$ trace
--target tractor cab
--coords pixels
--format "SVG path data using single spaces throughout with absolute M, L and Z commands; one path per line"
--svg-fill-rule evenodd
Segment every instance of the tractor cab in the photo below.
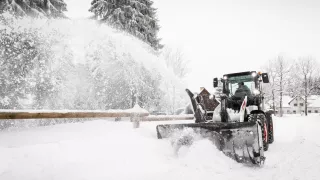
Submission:
M 259 111 L 263 102 L 262 83 L 269 83 L 268 74 L 254 71 L 248 71 L 246 72 L 235 73 L 229 74 L 225 74 L 220 81 L 222 84 L 222 93 L 228 101 L 226 103 L 227 107 L 236 110 L 240 107 L 242 102 L 246 95 L 248 100 L 247 105 L 253 105 L 258 106 Z M 213 84 L 215 89 L 219 83 L 218 78 L 214 78 Z

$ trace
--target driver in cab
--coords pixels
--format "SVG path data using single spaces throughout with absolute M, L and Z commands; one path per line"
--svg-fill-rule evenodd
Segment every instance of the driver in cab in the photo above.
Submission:
M 244 82 L 239 82 L 238 85 L 238 87 L 236 91 L 235 92 L 234 96 L 238 98 L 242 98 L 241 99 L 245 97 L 246 96 L 251 96 L 251 92 L 249 88 L 245 85 L 244 86 Z

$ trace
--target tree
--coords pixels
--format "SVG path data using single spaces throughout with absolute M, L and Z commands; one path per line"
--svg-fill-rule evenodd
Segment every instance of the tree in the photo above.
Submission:
M 22 16 L 41 17 L 63 18 L 67 18 L 66 17 L 63 12 L 67 10 L 66 6 L 67 6 L 64 0 L 2 0 L 0 3 L 0 13 L 2 13 L 6 11 L 12 12 L 14 14 L 18 16 Z
M 167 67 L 172 68 L 175 74 L 176 75 L 180 78 L 184 78 L 188 73 L 189 72 L 188 65 L 189 61 L 185 58 L 183 53 L 181 49 L 178 49 L 174 50 L 171 48 L 166 47 L 163 51 L 163 56 L 165 60 Z
M 320 89 L 319 78 L 319 66 L 315 59 L 309 56 L 307 57 L 300 57 L 296 63 L 295 65 L 294 74 L 294 78 L 297 79 L 296 85 L 295 87 L 300 95 L 304 97 L 305 105 L 305 114 L 307 117 L 308 113 L 307 111 L 308 109 L 308 98 L 312 93 L 316 93 Z
M 320 76 L 316 76 L 315 78 L 314 76 L 312 83 L 313 81 L 313 83 L 314 91 L 313 89 L 314 94 L 319 95 L 320 95 Z
M 20 33 L 12 32 L 0 31 L 0 90 L 0 108 L 4 109 L 15 108 L 20 108 L 19 99 L 23 99 L 30 89 L 27 85 L 27 76 L 33 68 L 33 61 L 36 57 L 38 53 L 34 44 L 38 44 L 37 37 L 31 32 L 26 32 Z
M 264 71 L 268 73 L 269 80 L 269 84 L 266 84 L 265 86 L 266 98 L 265 96 L 266 101 L 270 101 L 271 99 L 272 104 L 271 106 L 274 112 L 276 111 L 276 98 L 277 94 L 276 89 L 276 80 L 277 74 L 274 62 L 275 61 L 269 60 L 265 66 L 264 68 L 263 66 Z
M 276 60 L 276 71 L 278 75 L 278 85 L 280 96 L 280 117 L 282 117 L 283 113 L 283 103 L 282 99 L 285 88 L 288 82 L 289 76 L 288 76 L 291 69 L 291 67 L 289 64 L 289 62 L 284 59 L 283 56 L 278 56 Z
M 268 73 L 270 78 L 270 82 L 269 91 L 268 93 L 272 100 L 273 104 L 273 108 L 275 111 L 276 96 L 279 96 L 279 113 L 281 117 L 283 114 L 283 102 L 282 98 L 284 93 L 285 92 L 290 78 L 289 74 L 292 67 L 291 66 L 288 60 L 284 60 L 286 59 L 282 56 L 280 54 L 279 56 L 273 60 L 270 60 L 266 66 L 265 70 L 266 69 Z
M 63 73 L 66 69 L 71 70 L 70 69 L 66 62 L 69 62 L 71 58 L 64 54 L 71 50 L 60 42 L 65 37 L 54 29 L 51 31 L 39 31 L 39 29 L 28 26 L 17 29 L 15 25 L 17 23 L 17 19 L 12 16 L 5 16 L 0 13 L 0 23 L 4 22 L 6 26 L 0 29 L 0 71 L 3 73 L 0 73 L 0 108 L 10 109 L 15 108 L 26 108 L 19 102 L 32 99 L 32 104 L 28 104 L 29 108 L 33 107 L 39 109 L 49 107 L 53 108 L 53 104 L 57 104 L 57 94 L 62 86 L 65 73 Z M 55 47 L 60 47 L 66 51 L 57 53 L 56 53 Z
M 93 0 L 91 3 L 91 7 L 89 11 L 94 13 L 96 19 L 105 22 L 114 27 L 127 32 L 148 43 L 152 47 L 156 50 L 160 49 L 164 46 L 160 44 L 160 40 L 157 36 L 159 29 L 158 21 L 156 18 L 156 9 L 152 7 L 153 3 L 151 0 Z
M 153 106 L 157 106 L 160 102 L 162 94 L 160 87 L 161 78 L 160 75 L 144 67 L 143 64 L 136 62 L 130 53 L 125 52 L 121 53 L 117 53 L 116 47 L 110 42 L 108 43 L 96 44 L 92 44 L 89 51 L 87 52 L 86 57 L 88 61 L 87 64 L 91 73 L 94 87 L 93 93 L 95 96 L 95 100 L 99 102 L 98 107 L 105 109 L 123 109 L 132 108 L 136 102 L 142 107 L 148 109 Z
M 162 56 L 165 62 L 168 69 L 172 69 L 173 73 L 177 77 L 181 80 L 188 74 L 189 70 L 188 68 L 189 62 L 185 57 L 182 50 L 178 48 L 174 49 L 167 46 L 166 46 L 161 53 Z M 167 105 L 166 106 L 166 110 L 172 112 L 170 113 L 174 113 L 176 108 L 184 105 L 187 102 L 183 100 L 189 97 L 184 97 L 184 95 L 186 95 L 184 88 L 182 93 L 181 91 L 181 87 L 179 88 L 176 83 L 172 82 L 167 82 L 166 84 L 165 82 L 166 91 L 166 95 L 163 97 L 167 99 L 166 101 L 165 99 Z

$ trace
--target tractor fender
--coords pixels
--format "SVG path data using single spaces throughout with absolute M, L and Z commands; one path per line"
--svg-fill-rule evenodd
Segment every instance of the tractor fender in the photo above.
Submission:
M 261 114 L 261 113 L 265 115 L 266 117 L 266 113 L 264 111 L 260 110 L 253 110 L 249 113 L 252 114 Z

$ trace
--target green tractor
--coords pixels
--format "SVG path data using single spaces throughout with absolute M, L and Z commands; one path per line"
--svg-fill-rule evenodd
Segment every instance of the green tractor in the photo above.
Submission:
M 269 144 L 273 142 L 273 123 L 271 114 L 265 111 L 264 106 L 264 102 L 263 83 L 269 83 L 268 74 L 254 71 L 248 71 L 239 73 L 225 74 L 222 79 L 213 78 L 213 87 L 221 91 L 216 95 L 211 95 L 205 88 L 198 94 L 194 94 L 188 88 L 186 91 L 190 98 L 194 114 L 195 123 L 173 124 L 163 124 L 156 127 L 158 139 L 167 138 L 171 137 L 176 132 L 186 129 L 191 129 L 204 138 L 208 138 L 225 154 L 230 157 L 241 163 L 248 163 L 256 165 L 261 165 L 265 162 L 264 151 L 268 151 Z M 192 137 L 184 137 L 181 139 L 188 141 L 181 143 L 184 144 L 192 142 Z

